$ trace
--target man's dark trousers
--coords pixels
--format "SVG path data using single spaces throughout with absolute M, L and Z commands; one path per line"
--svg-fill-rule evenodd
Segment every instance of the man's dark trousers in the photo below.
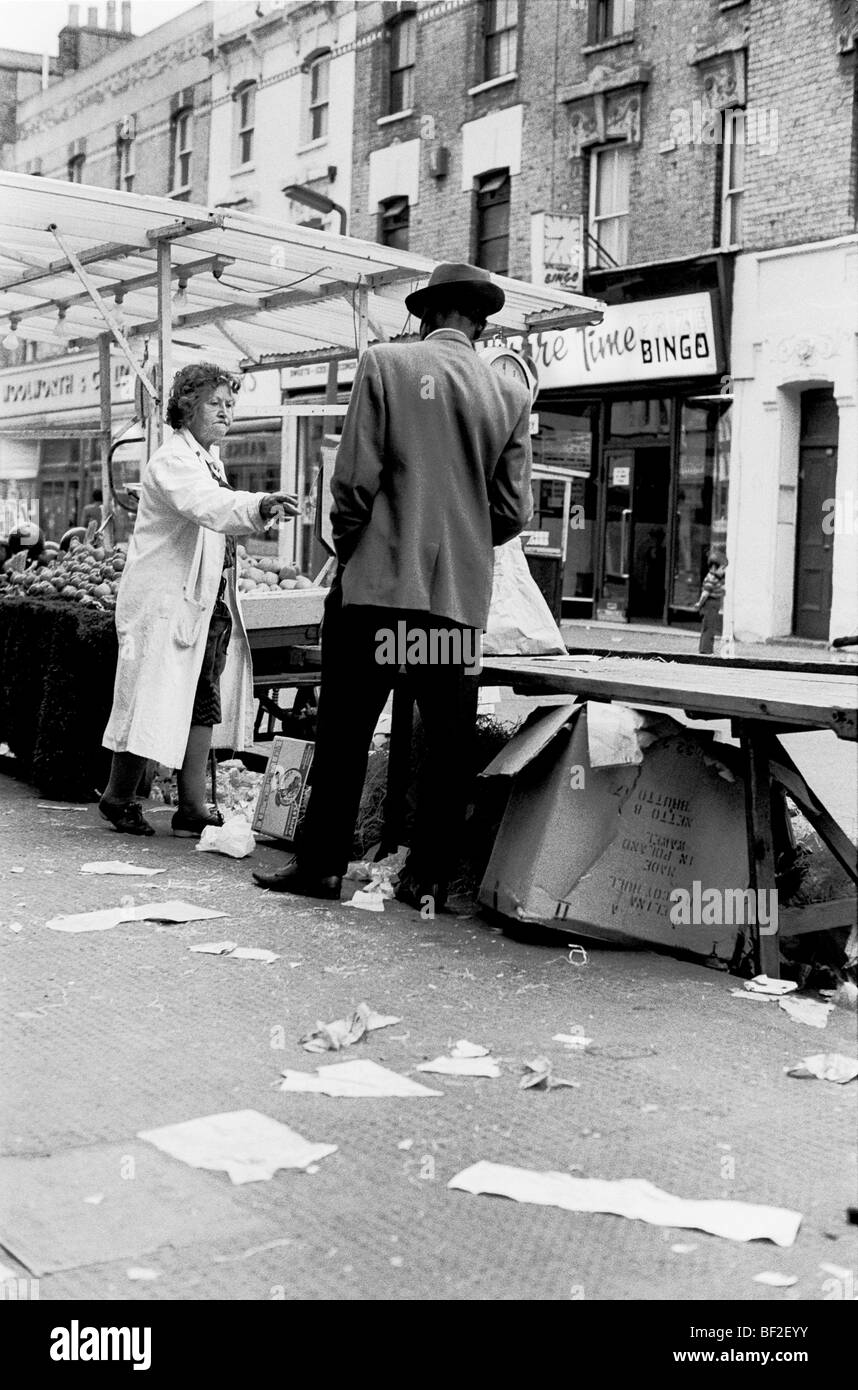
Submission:
M 397 623 L 405 621 L 408 630 L 454 630 L 469 635 L 474 631 L 430 614 L 368 606 L 343 606 L 340 583 L 336 580 L 326 601 L 322 637 L 321 691 L 309 803 L 298 846 L 298 861 L 302 869 L 321 876 L 343 875 L 349 862 L 373 732 L 398 673 L 397 665 L 378 661 L 380 631 L 397 632 Z M 414 838 L 406 872 L 419 883 L 447 883 L 458 858 L 472 756 L 478 682 L 462 662 L 439 664 L 408 664 L 406 674 L 420 711 L 426 742 L 426 761 L 418 797 Z

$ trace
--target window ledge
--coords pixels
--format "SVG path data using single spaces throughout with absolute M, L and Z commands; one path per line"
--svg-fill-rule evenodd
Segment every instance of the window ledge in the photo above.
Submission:
M 169 197 L 173 197 L 189 195 L 191 191 L 191 186 L 189 183 L 188 185 L 180 186 L 170 189 L 167 195 Z
M 377 118 L 376 122 L 377 126 L 381 126 L 385 125 L 408 118 L 414 114 L 414 107 L 393 113 Z
M 580 51 L 585 55 L 600 52 L 623 45 L 633 43 L 635 36 L 633 31 L 628 31 L 622 34 L 611 36 L 610 38 L 591 44 L 584 45 Z
M 517 81 L 518 71 L 514 71 L 486 81 L 485 81 L 471 88 L 467 92 L 468 96 L 473 97 L 502 85 Z
M 297 148 L 295 153 L 300 154 L 316 150 L 328 144 L 329 140 L 329 136 L 324 136 L 309 142 Z
M 235 177 L 255 171 L 255 162 L 251 162 L 235 167 L 230 173 L 230 177 Z

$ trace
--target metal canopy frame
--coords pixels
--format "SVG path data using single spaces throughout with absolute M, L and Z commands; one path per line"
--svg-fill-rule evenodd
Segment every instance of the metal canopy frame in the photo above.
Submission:
M 403 300 L 427 281 L 435 261 L 374 243 L 228 210 L 216 210 L 160 198 L 0 171 L 0 334 L 23 325 L 26 338 L 63 347 L 97 345 L 103 369 L 114 341 L 157 409 L 157 438 L 163 437 L 163 394 L 171 381 L 173 345 L 240 372 L 360 357 L 370 343 L 410 336 L 415 329 Z M 523 336 L 541 329 L 557 330 L 601 322 L 603 303 L 553 286 L 539 286 L 506 277 L 494 277 L 506 294 L 506 304 L 489 326 L 498 333 Z M 110 494 L 107 459 L 110 443 L 110 372 L 101 369 L 102 482 L 106 508 Z M 160 377 L 155 384 L 140 364 L 140 345 L 156 338 Z M 179 305 L 173 301 L 176 287 L 183 292 Z

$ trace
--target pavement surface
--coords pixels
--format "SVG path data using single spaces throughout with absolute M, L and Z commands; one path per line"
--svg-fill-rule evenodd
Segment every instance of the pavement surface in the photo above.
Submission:
M 0 776 L 0 971 L 3 1021 L 2 1174 L 47 1172 L 51 1217 L 43 1236 L 50 1250 L 80 1237 L 98 1200 L 128 1208 L 128 1251 L 108 1261 L 96 1250 L 38 1278 L 40 1299 L 686 1300 L 792 1301 L 855 1297 L 858 1229 L 847 1224 L 846 1207 L 854 1203 L 856 1081 L 846 1086 L 785 1077 L 783 1068 L 821 1050 L 856 1054 L 854 1013 L 835 1009 L 824 1032 L 793 1021 L 775 1005 L 734 1000 L 730 976 L 653 952 L 590 947 L 587 965 L 571 964 L 563 935 L 547 946 L 511 940 L 475 913 L 427 919 L 396 903 L 380 914 L 264 893 L 250 884 L 250 868 L 284 863 L 281 852 L 262 846 L 245 862 L 196 853 L 193 842 L 169 837 L 169 809 L 152 809 L 158 837 L 139 841 L 105 828 L 93 806 L 43 810 L 35 790 Z M 576 1214 L 446 1189 L 453 1175 L 480 1159 L 604 1179 L 642 1177 L 679 1196 L 772 1204 L 803 1214 L 794 1246 L 747 1243 L 600 1214 Z M 362 1001 L 404 1020 L 357 1043 L 343 1056 L 370 1058 L 405 1075 L 461 1037 L 490 1047 L 503 1072 L 499 1079 L 419 1076 L 440 1098 L 349 1100 L 280 1092 L 275 1085 L 284 1066 L 308 1071 L 337 1057 L 307 1054 L 296 1040 L 319 1020 L 341 1018 Z M 169 1160 L 147 1163 L 138 1132 L 200 1116 L 245 1109 L 261 1110 L 313 1141 L 338 1145 L 313 1173 L 289 1171 L 242 1186 Z M 138 922 L 79 936 L 45 929 L 55 914 L 119 905 L 126 896 L 139 903 L 175 897 L 223 910 L 226 918 L 175 926 Z M 145 1184 L 157 1168 L 165 1197 L 171 1172 L 185 1204 L 168 1239 L 132 1219 L 136 1181 Z M 192 954 L 190 945 L 225 938 L 280 953 L 273 965 Z M 578 1087 L 547 1092 L 519 1089 L 523 1063 L 541 1053 Z M 168 871 L 152 879 L 83 876 L 83 862 L 116 857 Z M 568 1052 L 552 1035 L 581 1028 L 593 1042 L 585 1052 Z M 0 1231 L 0 1262 L 25 1280 L 28 1273 Z M 778 1290 L 753 1281 L 764 1270 L 795 1276 L 795 1285 Z M 127 1273 L 136 1265 L 157 1271 L 158 1278 L 136 1283 Z

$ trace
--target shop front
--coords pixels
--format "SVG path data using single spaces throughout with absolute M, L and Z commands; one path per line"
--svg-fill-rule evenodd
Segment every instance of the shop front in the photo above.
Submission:
M 530 349 L 538 368 L 540 385 L 533 424 L 535 514 L 531 526 L 535 539 L 565 551 L 562 616 L 620 623 L 691 624 L 710 547 L 726 544 L 731 402 L 718 290 L 706 290 L 609 305 L 602 325 L 530 337 Z

